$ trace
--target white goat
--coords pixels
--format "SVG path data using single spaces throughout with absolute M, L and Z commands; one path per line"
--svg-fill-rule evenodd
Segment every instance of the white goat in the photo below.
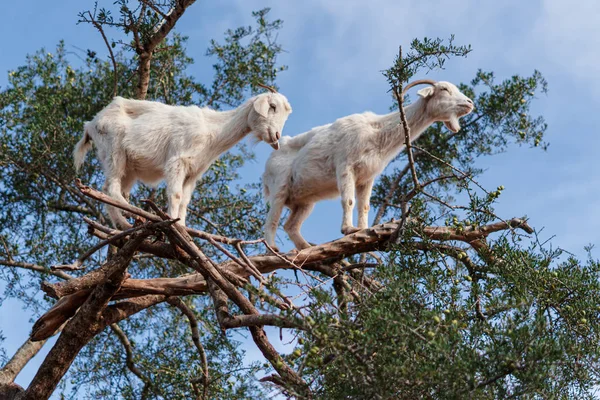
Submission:
M 164 179 L 166 183 L 169 206 L 168 213 L 171 218 L 178 218 L 184 226 L 188 205 L 197 181 L 215 160 L 252 131 L 258 140 L 263 140 L 277 150 L 282 129 L 292 109 L 286 97 L 267 87 L 271 91 L 251 98 L 236 109 L 222 112 L 195 106 L 171 106 L 156 102 L 124 99 L 117 97 L 84 126 L 85 133 L 74 149 L 74 165 L 78 171 L 94 141 L 105 175 L 104 191 L 114 199 L 126 203 L 131 189 L 136 180 L 155 185 Z M 130 226 L 119 210 L 109 206 L 108 210 L 111 220 L 119 227 Z
M 379 175 L 387 165 L 405 146 L 404 130 L 400 121 L 400 115 L 398 111 L 385 115 L 378 115 L 368 112 L 343 117 L 330 124 L 318 127 L 294 137 L 286 136 L 280 139 L 281 149 L 272 153 L 267 162 L 263 178 L 264 193 L 270 208 L 264 228 L 265 239 L 271 246 L 275 246 L 274 238 L 284 205 L 290 209 L 291 213 L 284 227 L 290 238 L 299 250 L 311 246 L 301 235 L 300 229 L 303 222 L 310 214 L 316 202 L 323 199 L 336 197 L 341 194 L 343 211 L 342 233 L 346 235 L 368 227 L 368 214 L 371 192 L 375 177 Z M 432 85 L 418 91 L 419 99 L 405 108 L 411 141 L 415 140 L 426 128 L 436 121 L 443 121 L 448 129 L 456 133 L 460 128 L 458 119 L 472 111 L 474 106 L 472 100 L 463 94 L 452 83 L 421 80 L 410 83 L 403 92 L 418 84 Z M 352 221 L 355 193 L 358 201 L 358 228 L 354 227 Z

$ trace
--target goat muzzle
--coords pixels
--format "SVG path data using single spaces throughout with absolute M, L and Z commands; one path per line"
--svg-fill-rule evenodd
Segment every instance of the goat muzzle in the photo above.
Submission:
M 279 141 L 277 141 L 273 143 L 269 143 L 270 146 L 275 150 L 279 150 L 280 148 Z

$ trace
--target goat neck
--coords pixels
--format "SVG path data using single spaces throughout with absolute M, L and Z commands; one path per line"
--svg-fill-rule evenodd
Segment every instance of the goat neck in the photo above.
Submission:
M 395 155 L 404 147 L 405 143 L 404 131 L 401 120 L 399 110 L 382 116 L 375 126 L 379 127 L 377 134 L 379 143 L 378 144 L 383 154 L 390 155 Z M 426 109 L 427 101 L 420 98 L 415 102 L 405 107 L 404 106 L 406 118 L 410 131 L 410 141 L 413 142 L 434 122 L 431 117 L 427 114 Z
M 205 117 L 214 127 L 214 140 L 210 151 L 216 154 L 221 154 L 228 150 L 243 139 L 251 131 L 248 122 L 248 117 L 253 105 L 252 98 L 233 110 L 225 111 L 214 111 Z

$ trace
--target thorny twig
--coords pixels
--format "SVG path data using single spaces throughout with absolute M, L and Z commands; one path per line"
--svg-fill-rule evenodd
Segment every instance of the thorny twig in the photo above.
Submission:
M 408 157 L 409 163 L 415 189 L 420 188 L 420 186 L 413 157 L 410 139 L 410 128 L 408 125 L 404 108 L 404 101 L 402 93 L 402 82 L 398 82 L 398 83 L 393 89 L 398 101 L 400 115 L 402 124 L 404 129 L 404 133 L 406 150 Z M 399 60 L 402 60 L 402 45 L 399 48 Z
M 102 26 L 95 18 L 95 9 L 93 14 L 89 11 L 86 12 L 89 15 L 90 21 L 95 28 L 99 31 L 105 43 L 108 50 L 111 61 L 113 65 L 113 72 L 114 76 L 113 87 L 113 92 L 112 97 L 115 97 L 117 95 L 118 87 L 118 74 L 117 63 L 111 46 L 109 43 Z

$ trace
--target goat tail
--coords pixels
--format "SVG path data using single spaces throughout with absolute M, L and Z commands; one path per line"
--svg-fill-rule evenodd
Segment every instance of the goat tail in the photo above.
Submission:
M 89 129 L 87 121 L 84 126 L 84 135 L 80 140 L 75 146 L 73 153 L 74 165 L 78 173 L 84 161 L 86 155 L 92 147 L 92 138 L 89 133 Z

